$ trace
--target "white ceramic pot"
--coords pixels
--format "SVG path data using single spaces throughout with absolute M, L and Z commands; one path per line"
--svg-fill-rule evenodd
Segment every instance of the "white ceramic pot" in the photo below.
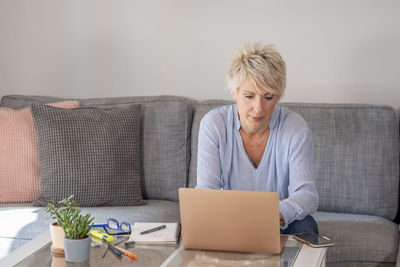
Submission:
M 91 238 L 89 235 L 87 238 L 83 239 L 70 239 L 64 238 L 64 247 L 65 257 L 66 261 L 71 262 L 81 262 L 88 261 L 90 256 Z
M 65 254 L 64 253 L 64 237 L 65 237 L 63 229 L 55 222 L 56 223 L 51 224 L 50 227 L 50 231 L 52 243 L 51 250 L 54 254 L 61 255 Z

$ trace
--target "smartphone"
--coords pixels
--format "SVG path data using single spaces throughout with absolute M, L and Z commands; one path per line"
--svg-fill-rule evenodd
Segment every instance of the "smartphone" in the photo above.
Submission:
M 329 238 L 318 235 L 312 232 L 307 232 L 303 233 L 298 233 L 293 235 L 294 238 L 299 241 L 308 245 L 312 247 L 317 247 L 315 248 L 322 247 L 326 247 L 333 246 L 334 244 Z

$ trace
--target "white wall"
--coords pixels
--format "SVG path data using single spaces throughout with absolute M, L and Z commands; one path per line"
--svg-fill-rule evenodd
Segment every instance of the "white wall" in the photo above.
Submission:
M 288 82 L 284 101 L 296 102 L 355 103 L 385 104 L 400 107 L 400 1 L 390 0 L 337 0 L 333 1 L 315 0 L 288 1 L 202 0 L 145 0 L 141 1 L 117 0 L 0 0 L 0 96 L 8 94 L 27 94 L 82 98 L 93 97 L 170 94 L 194 97 L 198 99 L 220 98 L 229 99 L 230 95 L 225 89 L 225 76 L 229 63 L 231 53 L 245 43 L 261 42 L 274 44 L 287 61 Z

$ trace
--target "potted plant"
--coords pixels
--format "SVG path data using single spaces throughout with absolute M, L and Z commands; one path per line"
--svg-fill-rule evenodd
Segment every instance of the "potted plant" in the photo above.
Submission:
M 73 199 L 73 194 L 71 196 L 63 200 L 59 201 L 57 205 L 53 202 L 49 203 L 46 208 L 46 212 L 50 214 L 51 218 L 56 221 L 50 224 L 50 231 L 52 243 L 51 250 L 54 254 L 62 256 L 64 255 L 64 231 L 60 225 L 62 222 L 64 216 L 63 214 L 71 211 L 72 210 L 78 209 L 78 204 Z
M 54 202 L 48 205 L 48 210 L 54 213 L 57 219 L 58 225 L 63 229 L 65 237 L 64 238 L 64 245 L 65 259 L 70 262 L 82 262 L 88 260 L 90 255 L 90 250 L 91 238 L 88 234 L 93 224 L 94 216 L 92 218 L 90 214 L 82 215 L 77 203 L 73 200 L 73 195 L 59 202 L 61 205 L 55 213 Z

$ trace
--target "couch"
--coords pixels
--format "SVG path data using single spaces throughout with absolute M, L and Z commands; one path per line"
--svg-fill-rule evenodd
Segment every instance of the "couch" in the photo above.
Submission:
M 396 217 L 399 209 L 399 166 L 400 162 L 399 117 L 394 108 L 386 106 L 355 104 L 325 104 L 283 103 L 278 104 L 301 114 L 308 123 L 313 133 L 315 153 L 315 182 L 320 198 L 319 209 L 314 215 L 322 235 L 330 237 L 335 243 L 334 247 L 329 248 L 327 255 L 327 266 L 395 266 L 400 259 L 398 255 L 399 241 L 399 216 Z M 141 206 L 115 207 L 82 207 L 83 212 L 89 212 L 96 217 L 95 222 L 105 222 L 111 215 L 123 221 L 179 222 L 179 210 L 177 188 L 182 187 L 194 187 L 196 183 L 197 138 L 200 120 L 209 110 L 222 105 L 234 103 L 232 101 L 218 100 L 199 101 L 177 96 L 150 96 L 148 97 L 130 97 L 87 99 L 78 99 L 81 106 L 111 107 L 137 103 L 141 104 L 141 190 L 147 205 Z M 31 203 L 1 203 L 0 208 L 0 258 L 47 230 L 51 220 L 42 207 L 33 207 Z M 19 109 L 35 103 L 39 104 L 60 101 L 65 99 L 43 96 L 8 95 L 2 98 L 0 107 L 9 107 Z

